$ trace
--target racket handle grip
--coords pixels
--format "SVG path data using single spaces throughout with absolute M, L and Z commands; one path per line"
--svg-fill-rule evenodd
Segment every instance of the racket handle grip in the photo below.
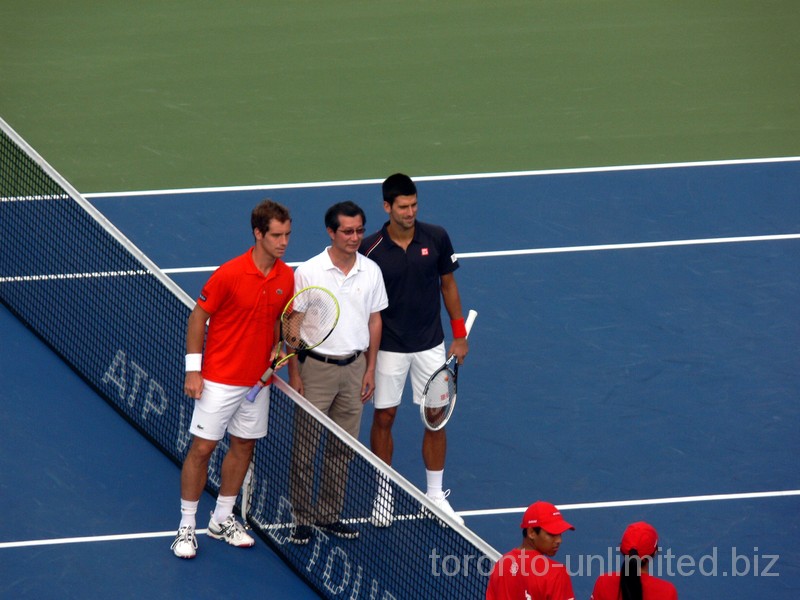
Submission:
M 256 385 L 255 384 L 247 394 L 246 399 L 250 402 L 254 402 L 256 397 L 260 391 L 263 387 L 263 384 L 259 381 Z
M 270 366 L 270 368 L 264 373 L 260 379 L 251 389 L 246 396 L 246 399 L 250 402 L 254 402 L 258 394 L 272 375 L 274 371 L 274 366 Z
M 478 312 L 474 310 L 469 310 L 468 315 L 465 322 L 465 328 L 468 335 L 478 315 Z

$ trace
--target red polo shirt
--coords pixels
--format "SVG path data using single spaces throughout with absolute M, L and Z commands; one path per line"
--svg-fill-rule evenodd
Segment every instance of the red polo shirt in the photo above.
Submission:
M 574 600 L 574 594 L 569 575 L 565 566 L 534 550 L 524 550 L 516 548 L 501 557 L 492 569 L 486 593 L 486 600 L 515 600 L 529 598 L 533 600 Z
M 202 289 L 197 304 L 211 315 L 209 323 L 203 357 L 202 374 L 204 378 L 218 383 L 241 386 L 250 386 L 256 383 L 268 366 L 270 353 L 277 340 L 273 340 L 274 324 L 279 318 L 285 305 L 293 295 L 294 285 L 293 270 L 278 259 L 266 277 L 253 263 L 252 248 L 245 253 L 225 263 L 214 272 Z

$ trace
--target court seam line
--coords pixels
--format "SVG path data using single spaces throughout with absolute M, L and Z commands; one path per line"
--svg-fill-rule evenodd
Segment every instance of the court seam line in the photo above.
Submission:
M 657 163 L 636 165 L 624 165 L 593 167 L 580 167 L 543 170 L 509 171 L 504 172 L 449 175 L 413 176 L 416 182 L 431 181 L 444 181 L 538 176 L 648 170 L 697 167 L 726 166 L 796 162 L 800 161 L 800 156 L 718 160 L 687 162 Z M 381 184 L 384 179 L 360 179 L 354 180 L 236 186 L 228 186 L 131 191 L 86 193 L 82 195 L 87 199 L 98 198 L 185 194 L 286 189 L 297 189 L 319 187 L 328 187 Z
M 662 241 L 576 246 L 494 251 L 456 253 L 457 259 L 497 257 L 584 252 L 669 247 L 734 243 L 789 240 L 800 239 L 800 233 L 793 234 L 782 234 L 755 236 L 746 236 Z M 161 269 L 165 274 L 181 274 L 214 271 L 219 266 L 206 266 L 204 267 L 165 268 Z M 294 267 L 299 266 L 300 262 L 288 262 L 287 266 Z
M 800 496 L 800 490 L 780 490 L 777 491 L 721 494 L 630 500 L 567 504 L 558 504 L 560 510 L 574 510 L 685 503 L 753 499 Z M 0 549 L 95 542 L 116 541 L 170 537 L 175 536 L 175 530 L 170 531 L 130 534 L 105 535 L 10 542 L 0 542 Z M 458 516 L 486 516 L 508 514 L 523 513 L 527 507 L 517 507 L 513 508 L 457 511 Z M 206 533 L 208 529 L 197 529 L 196 534 L 201 535 Z

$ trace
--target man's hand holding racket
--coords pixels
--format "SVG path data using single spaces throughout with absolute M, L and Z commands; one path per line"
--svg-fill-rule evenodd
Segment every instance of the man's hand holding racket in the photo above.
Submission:
M 280 317 L 280 339 L 274 350 L 272 363 L 259 380 L 247 394 L 247 400 L 254 401 L 259 392 L 268 382 L 274 371 L 299 352 L 319 346 L 333 331 L 339 319 L 339 305 L 334 295 L 327 289 L 316 286 L 309 286 L 299 291 L 289 300 Z M 290 352 L 283 351 L 284 345 Z
M 466 354 L 467 350 L 466 339 L 477 316 L 478 312 L 470 309 L 465 324 L 466 336 L 455 339 L 451 345 L 449 356 L 445 364 L 432 374 L 425 386 L 420 407 L 420 416 L 426 428 L 432 431 L 437 431 L 443 428 L 450 418 L 454 409 L 457 395 L 457 383 L 458 367 Z M 460 350 L 461 356 L 457 355 Z
M 456 361 L 459 365 L 463 364 L 465 358 L 468 352 L 468 345 L 466 337 L 453 339 L 449 349 L 448 356 L 454 356 Z

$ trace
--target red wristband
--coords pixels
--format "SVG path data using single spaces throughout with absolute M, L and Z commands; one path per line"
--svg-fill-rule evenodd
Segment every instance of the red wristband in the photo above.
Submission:
M 455 338 L 467 338 L 467 333 L 465 325 L 465 321 L 462 317 L 461 319 L 451 319 L 451 326 L 454 339 Z

